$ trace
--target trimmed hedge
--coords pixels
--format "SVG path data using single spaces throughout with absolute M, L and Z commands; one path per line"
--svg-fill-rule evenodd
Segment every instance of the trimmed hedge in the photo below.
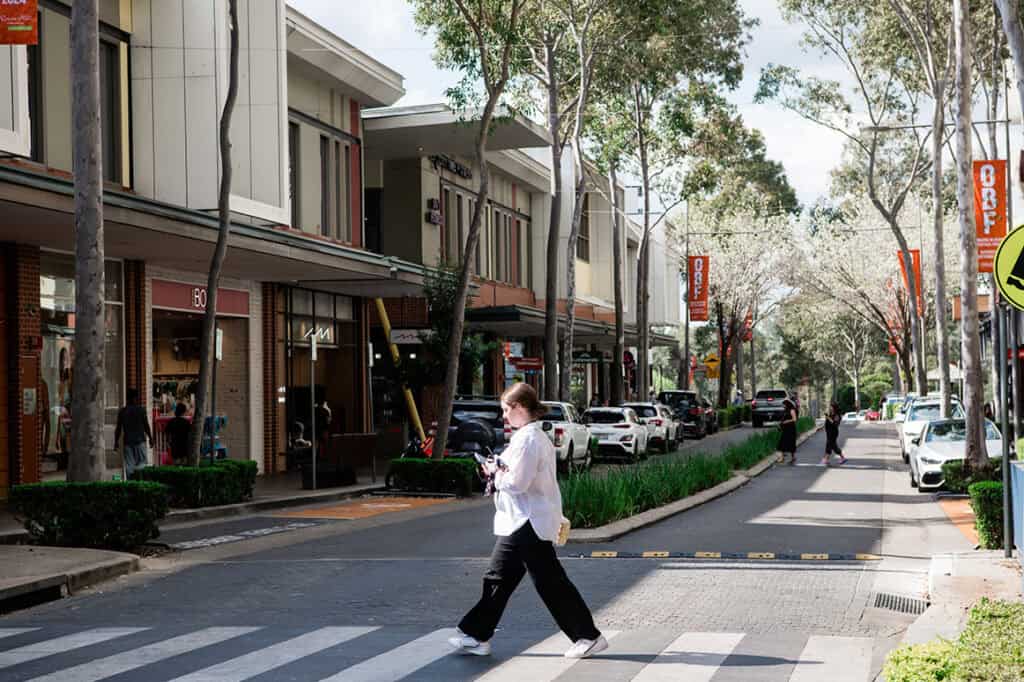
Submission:
M 64 482 L 64 480 L 12 486 L 9 504 L 17 519 L 23 524 L 35 543 L 46 545 L 114 549 L 131 549 L 159 536 L 157 523 L 168 511 L 168 492 L 166 487 L 158 483 L 133 481 Z
M 720 427 L 724 428 L 740 424 L 745 421 L 751 421 L 751 409 L 749 403 L 737 406 L 731 406 L 717 410 Z
M 970 504 L 975 515 L 975 524 L 982 547 L 986 549 L 1001 549 L 1003 545 L 1003 484 L 999 481 L 980 481 L 973 483 L 969 486 Z
M 217 460 L 212 464 L 203 464 L 197 467 L 185 466 L 167 466 L 145 467 L 133 473 L 133 480 L 157 482 L 167 486 L 170 505 L 177 508 L 191 508 L 235 504 L 251 499 L 258 469 L 256 462 L 229 460 Z
M 445 493 L 453 493 L 459 496 L 469 496 L 477 486 L 477 464 L 473 458 L 461 458 L 449 457 L 441 459 L 419 458 L 402 458 L 392 460 L 386 479 L 387 488 L 392 489 Z
M 955 641 L 939 640 L 917 645 L 900 647 L 889 654 L 883 670 L 883 677 L 889 682 L 918 682 L 926 680 L 944 680 L 970 682 L 1024 681 L 1024 604 L 1017 602 L 990 601 L 984 597 L 971 611 L 965 631 Z
M 948 461 L 942 464 L 942 471 L 945 479 L 944 488 L 950 492 L 962 494 L 966 494 L 971 484 L 981 481 L 988 481 L 1001 480 L 1001 457 L 990 458 L 988 466 L 981 470 L 974 470 L 965 475 L 963 461 L 959 460 Z
M 575 528 L 592 528 L 634 515 L 643 511 L 661 506 L 724 482 L 731 476 L 731 470 L 724 458 L 697 455 L 683 460 L 657 461 L 641 466 L 616 468 L 601 476 L 594 476 L 588 472 L 570 476 L 560 481 L 560 486 L 564 513 Z

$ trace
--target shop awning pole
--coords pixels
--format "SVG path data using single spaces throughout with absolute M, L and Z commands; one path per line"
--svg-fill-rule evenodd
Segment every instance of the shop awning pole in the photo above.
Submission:
M 383 331 L 391 351 L 392 358 L 396 368 L 400 366 L 400 356 L 397 344 L 391 342 L 391 327 L 389 318 L 382 298 L 376 298 L 375 301 L 379 317 L 383 327 Z M 412 392 L 403 381 L 403 390 L 409 415 L 415 429 L 422 443 L 426 441 L 426 435 L 423 428 L 415 401 Z

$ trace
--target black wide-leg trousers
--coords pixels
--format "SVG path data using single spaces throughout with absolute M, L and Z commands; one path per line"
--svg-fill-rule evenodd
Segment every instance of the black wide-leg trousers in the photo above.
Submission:
M 587 606 L 579 592 L 567 576 L 556 555 L 553 543 L 539 538 L 529 522 L 511 535 L 498 538 L 492 553 L 489 568 L 483 578 L 483 592 L 480 600 L 465 616 L 458 626 L 462 632 L 480 641 L 490 641 L 510 597 L 528 571 L 538 593 L 559 627 L 572 642 L 582 639 L 594 640 L 600 635 Z

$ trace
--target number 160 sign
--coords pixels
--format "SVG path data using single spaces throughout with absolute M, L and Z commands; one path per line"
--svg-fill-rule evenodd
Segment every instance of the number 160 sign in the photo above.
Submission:
M 1002 160 L 974 161 L 973 170 L 978 263 L 978 273 L 991 273 L 993 269 L 993 260 L 1000 243 L 1007 233 L 1006 187 L 1006 162 Z

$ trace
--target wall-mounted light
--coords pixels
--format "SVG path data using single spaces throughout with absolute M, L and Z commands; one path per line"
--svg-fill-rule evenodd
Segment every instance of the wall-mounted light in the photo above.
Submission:
M 417 354 L 415 353 L 409 353 L 409 358 L 414 360 L 415 359 L 417 358 Z

